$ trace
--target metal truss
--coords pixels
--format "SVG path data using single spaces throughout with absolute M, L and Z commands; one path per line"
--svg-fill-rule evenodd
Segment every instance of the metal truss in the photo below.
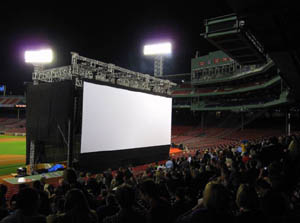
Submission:
M 66 80 L 75 80 L 75 87 L 82 87 L 83 81 L 85 79 L 100 81 L 109 82 L 113 84 L 126 86 L 130 88 L 138 89 L 157 93 L 171 95 L 171 88 L 176 85 L 176 84 L 167 80 L 160 79 L 150 75 L 132 71 L 115 65 L 110 63 L 106 63 L 96 60 L 88 58 L 81 56 L 77 53 L 71 51 L 71 65 L 56 68 L 48 69 L 44 69 L 40 66 L 35 65 L 35 67 L 32 78 L 34 83 L 45 82 L 51 83 Z

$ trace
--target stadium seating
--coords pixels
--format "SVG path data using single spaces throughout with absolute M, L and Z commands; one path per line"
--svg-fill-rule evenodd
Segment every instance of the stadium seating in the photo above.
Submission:
M 196 149 L 210 147 L 225 147 L 231 145 L 237 145 L 240 141 L 245 140 L 259 139 L 268 137 L 273 136 L 279 136 L 283 134 L 282 130 L 272 129 L 250 129 L 240 130 L 229 128 L 224 128 L 218 127 L 220 128 L 211 127 L 203 129 L 199 127 L 190 127 L 190 129 L 186 131 L 183 135 L 177 136 L 172 136 L 172 143 L 178 144 L 182 144 L 189 148 Z
M 191 90 L 183 90 L 177 89 L 179 90 L 175 90 L 171 93 L 174 95 L 187 95 L 191 93 L 193 91 Z
M 25 134 L 26 132 L 26 119 L 21 119 L 19 120 L 15 118 L 1 118 L 0 121 L 0 131 L 4 133 L 20 133 Z

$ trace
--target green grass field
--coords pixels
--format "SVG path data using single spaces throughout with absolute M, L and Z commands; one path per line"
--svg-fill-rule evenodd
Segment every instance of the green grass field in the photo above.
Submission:
M 18 155 L 26 155 L 26 142 L 0 142 L 0 155 L 5 155 L 9 154 Z
M 16 138 L 24 139 L 24 137 L 7 136 L 3 136 L 1 135 L 0 137 L 0 155 L 26 155 L 26 141 L 17 141 L 19 140 L 13 141 L 7 141 L 5 142 L 1 141 L 2 140 Z M 16 161 L 12 161 L 10 162 L 12 163 L 3 165 L 4 164 L 0 164 L 0 175 L 5 175 L 13 173 L 15 173 L 17 168 L 22 166 L 26 164 L 17 160 Z M 4 161 L 6 160 L 2 160 L 2 162 Z M 4 158 L 0 158 L 1 159 L 3 159 Z

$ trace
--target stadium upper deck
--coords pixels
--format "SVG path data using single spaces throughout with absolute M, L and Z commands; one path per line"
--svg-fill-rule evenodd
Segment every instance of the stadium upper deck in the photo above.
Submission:
M 205 20 L 205 33 L 201 35 L 220 50 L 211 52 L 207 55 L 197 56 L 191 60 L 191 74 L 173 75 L 165 77 L 179 84 L 173 90 L 173 108 L 187 108 L 193 111 L 220 111 L 224 110 L 243 111 L 254 109 L 263 109 L 278 106 L 284 106 L 292 102 L 294 98 L 290 88 L 282 78 L 282 74 L 275 63 L 267 54 L 262 45 L 249 30 L 245 20 L 234 14 L 233 14 Z M 181 76 L 182 80 L 178 80 Z
M 221 51 L 216 51 L 203 56 L 192 59 L 192 67 L 191 74 L 174 75 L 168 76 L 172 81 L 179 83 L 177 87 L 173 89 L 173 108 L 188 108 L 192 110 L 205 111 L 214 110 L 228 110 L 243 111 L 251 109 L 259 109 L 286 104 L 292 101 L 290 97 L 289 89 L 281 78 L 273 61 L 269 59 L 263 64 L 245 65 L 241 65 Z M 177 77 L 184 78 L 180 81 Z M 186 80 L 188 76 L 190 80 Z

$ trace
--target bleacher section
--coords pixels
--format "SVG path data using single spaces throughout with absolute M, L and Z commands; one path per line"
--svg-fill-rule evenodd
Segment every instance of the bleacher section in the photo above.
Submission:
M 26 133 L 26 119 L 19 119 L 19 120 L 15 118 L 0 118 L 0 133 L 3 134 L 10 134 L 25 135 Z
M 198 127 L 190 127 L 190 130 L 186 132 L 181 136 L 176 136 L 172 137 L 172 143 L 177 144 L 181 144 L 191 149 L 202 149 L 210 147 L 215 148 L 219 147 L 224 148 L 228 146 L 235 146 L 240 144 L 242 140 L 250 140 L 266 138 L 273 136 L 279 136 L 284 134 L 282 130 L 274 129 L 248 129 L 231 131 L 235 129 L 227 128 L 214 128 L 212 127 L 203 129 Z

